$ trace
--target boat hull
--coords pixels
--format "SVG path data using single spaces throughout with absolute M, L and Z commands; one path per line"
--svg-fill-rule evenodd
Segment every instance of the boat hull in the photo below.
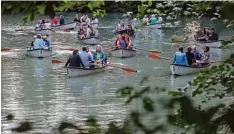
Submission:
M 144 27 L 151 28 L 162 29 L 162 23 L 158 23 L 154 24 L 147 25 Z
M 222 44 L 222 42 L 221 41 L 217 41 L 207 42 L 196 41 L 198 44 L 199 42 L 199 45 L 203 46 L 207 46 L 211 48 L 221 48 Z
M 51 26 L 52 29 L 61 30 L 72 30 L 76 27 L 77 23 L 75 22 L 71 22 L 73 23 L 69 23 L 62 25 Z
M 98 73 L 103 72 L 106 70 L 107 66 L 107 65 L 102 67 L 96 68 L 86 68 L 70 67 L 64 67 L 67 71 L 67 76 L 70 77 L 76 77 L 89 75 Z
M 171 64 L 170 67 L 171 71 L 173 75 L 187 75 L 199 73 L 200 71 L 205 69 L 209 67 L 211 64 L 211 63 L 207 65 L 202 67 L 198 67 L 194 66 L 195 67 L 182 65 Z
M 126 49 L 118 49 L 116 50 L 112 50 L 111 53 L 113 57 L 122 58 L 132 57 L 136 55 L 136 50 Z
M 40 58 L 50 57 L 52 54 L 52 49 L 39 49 L 27 48 L 27 55 L 31 57 Z
M 93 45 L 97 45 L 100 44 L 100 38 L 98 37 L 89 37 L 87 38 L 81 39 L 81 41 L 85 44 Z
M 49 29 L 44 29 L 40 30 L 35 30 L 35 34 L 46 35 L 50 35 L 54 33 L 53 30 Z

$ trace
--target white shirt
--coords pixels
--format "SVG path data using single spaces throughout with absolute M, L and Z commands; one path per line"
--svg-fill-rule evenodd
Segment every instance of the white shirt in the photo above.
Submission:
M 34 44 L 34 49 L 44 48 L 42 46 L 46 45 L 45 44 L 43 40 L 41 39 L 37 39 L 39 38 L 35 39 Z
M 89 18 L 87 18 L 86 21 L 87 24 L 90 25 L 90 21 L 91 22 Z
M 51 27 L 51 23 L 45 23 L 44 27 L 45 26 L 44 28 L 46 29 L 50 29 Z
M 162 23 L 163 22 L 163 18 L 162 17 L 158 17 L 158 22 Z
M 90 33 L 92 33 L 91 29 L 89 28 L 87 28 L 86 37 L 90 37 Z

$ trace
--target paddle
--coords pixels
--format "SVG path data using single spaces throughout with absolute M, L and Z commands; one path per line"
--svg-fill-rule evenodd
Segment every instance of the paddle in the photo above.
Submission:
M 21 31 L 25 31 L 22 29 L 19 29 L 15 30 L 16 32 Z
M 153 53 L 162 53 L 160 51 L 154 50 L 150 50 L 139 48 L 135 47 L 135 48 L 143 51 L 147 51 Z
M 125 71 L 130 73 L 133 72 L 137 72 L 137 71 L 127 67 L 120 67 L 109 64 L 106 65 L 110 66 L 121 69 Z M 62 61 L 58 60 L 52 60 L 53 65 L 54 64 L 58 64 L 63 63 Z
M 73 48 L 60 48 L 60 50 L 64 50 L 73 51 L 77 49 Z
M 159 59 L 172 60 L 169 58 L 160 56 L 153 53 L 151 53 L 150 52 L 149 57 L 155 59 Z
M 13 49 L 7 48 L 1 48 L 1 51 L 9 51 Z

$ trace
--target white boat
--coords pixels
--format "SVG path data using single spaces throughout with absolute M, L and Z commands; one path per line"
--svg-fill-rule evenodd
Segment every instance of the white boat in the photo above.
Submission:
M 199 72 L 204 69 L 208 68 L 211 64 L 210 62 L 208 65 L 200 67 L 198 66 L 188 66 L 184 65 L 172 64 L 170 66 L 171 71 L 173 75 L 185 75 L 194 74 Z
M 74 67 L 64 67 L 67 71 L 67 76 L 69 77 L 73 77 L 84 76 L 93 74 L 103 72 L 105 71 L 108 65 L 104 65 L 106 66 L 92 68 L 88 68 Z
M 39 30 L 35 30 L 35 34 L 48 35 L 50 35 L 54 33 L 54 31 L 50 29 L 43 29 Z
M 222 42 L 220 41 L 196 41 L 199 45 L 203 46 L 207 46 L 211 48 L 221 48 L 222 44 Z
M 76 27 L 77 23 L 75 22 L 70 22 L 72 23 L 68 23 L 63 25 L 59 25 L 51 26 L 52 29 L 67 30 L 72 30 Z
M 111 50 L 111 53 L 113 57 L 124 58 L 131 57 L 136 55 L 136 50 L 132 49 L 114 49 L 116 50 Z
M 31 48 L 27 48 L 26 52 L 27 50 L 27 55 L 33 57 L 39 58 L 43 58 L 48 57 L 52 55 L 52 48 L 48 49 L 34 49 L 30 47 Z
M 148 28 L 153 28 L 162 29 L 162 23 L 157 23 L 153 24 L 151 24 L 144 26 Z
M 91 45 L 96 45 L 100 44 L 100 38 L 96 36 L 90 36 L 90 37 L 82 39 L 80 39 L 83 43 Z

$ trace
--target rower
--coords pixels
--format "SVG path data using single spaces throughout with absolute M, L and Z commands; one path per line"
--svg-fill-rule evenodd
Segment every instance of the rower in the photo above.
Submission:
M 84 67 L 84 65 L 79 55 L 78 53 L 77 55 L 78 51 L 77 49 L 73 51 L 73 55 L 70 56 L 65 65 L 65 67 L 68 66 L 69 63 L 69 67 Z
M 128 45 L 127 44 L 125 40 L 125 37 L 124 36 L 120 36 L 118 39 L 117 43 L 117 47 L 120 48 L 127 48 Z
M 150 24 L 155 24 L 157 21 L 157 17 L 156 19 L 155 15 L 152 15 L 152 16 L 149 21 Z
M 187 49 L 186 55 L 188 63 L 188 65 L 190 65 L 191 66 L 194 62 L 195 64 L 196 60 L 194 55 L 191 51 L 193 50 L 191 49 L 193 48 L 189 47 Z
M 60 15 L 60 19 L 59 23 L 60 25 L 64 25 L 65 24 L 65 20 L 63 15 Z
M 172 64 L 187 65 L 188 65 L 188 63 L 186 55 L 183 51 L 183 49 L 184 48 L 180 47 L 178 52 L 176 52 L 173 59 Z

